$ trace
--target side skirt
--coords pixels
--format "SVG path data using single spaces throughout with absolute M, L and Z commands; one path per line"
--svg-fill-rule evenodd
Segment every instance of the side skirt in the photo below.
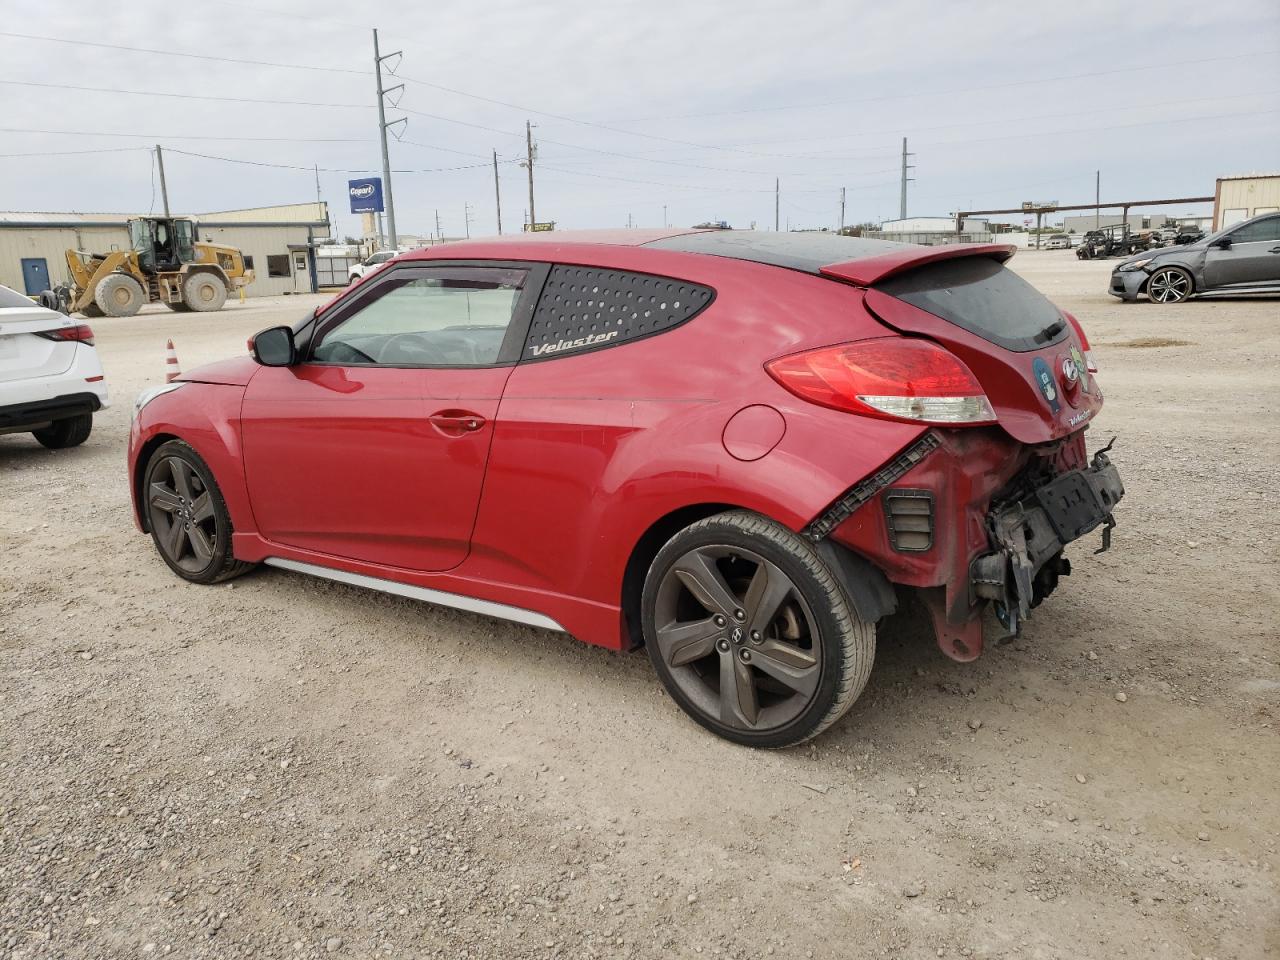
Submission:
M 262 562 L 268 565 L 352 585 L 528 625 L 561 632 L 568 632 L 558 622 L 540 613 L 509 605 L 402 583 L 308 563 L 275 557 L 265 557 Z

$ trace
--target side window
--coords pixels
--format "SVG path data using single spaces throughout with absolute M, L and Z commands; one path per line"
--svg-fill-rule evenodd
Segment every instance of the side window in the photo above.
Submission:
M 529 273 L 523 269 L 452 267 L 407 271 L 389 277 L 371 292 L 373 297 L 337 323 L 321 329 L 311 353 L 313 361 L 351 365 L 418 366 L 422 365 L 455 367 L 488 366 L 499 362 L 502 345 Z
M 713 289 L 684 281 L 634 272 L 597 268 L 553 265 L 533 316 L 521 360 L 538 359 L 612 346 L 666 331 L 687 321 L 712 302 Z
M 268 277 L 290 277 L 289 257 L 287 254 L 267 255 Z
M 1230 234 L 1232 243 L 1269 242 L 1280 241 L 1280 217 L 1275 217 L 1248 224 L 1236 230 Z

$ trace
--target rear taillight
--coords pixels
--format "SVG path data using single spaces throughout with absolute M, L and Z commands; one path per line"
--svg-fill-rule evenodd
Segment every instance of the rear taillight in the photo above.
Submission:
M 39 331 L 36 335 L 49 340 L 58 341 L 71 341 L 84 343 L 92 346 L 95 342 L 93 333 L 89 325 L 81 324 L 70 327 L 65 327 L 52 330 Z
M 1099 371 L 1091 352 L 1089 341 L 1079 321 L 1071 314 L 1064 311 L 1065 316 L 1072 326 L 1080 342 L 1088 374 L 1095 374 Z
M 977 424 L 994 422 L 997 418 L 979 382 L 960 359 L 931 341 L 898 337 L 874 339 L 826 347 L 773 360 L 766 364 L 767 371 L 781 385 L 802 399 L 835 409 L 885 418 L 944 424 Z

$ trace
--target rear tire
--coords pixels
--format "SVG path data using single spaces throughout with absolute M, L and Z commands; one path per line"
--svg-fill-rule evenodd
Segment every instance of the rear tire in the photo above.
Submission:
M 748 511 L 732 511 L 704 519 L 678 532 L 654 557 L 640 601 L 646 649 L 663 685 L 675 701 L 700 725 L 728 740 L 757 748 L 790 747 L 816 736 L 839 719 L 853 705 L 868 680 L 875 654 L 875 625 L 858 619 L 840 583 L 808 542 L 776 522 Z
M 55 421 L 49 426 L 32 432 L 35 439 L 44 446 L 51 449 L 63 449 L 77 446 L 85 442 L 90 435 L 92 427 L 92 414 L 88 413 Z
M 183 283 L 183 298 L 185 306 L 190 310 L 197 312 L 212 312 L 221 309 L 225 302 L 227 293 L 225 284 L 218 275 L 207 272 L 197 272 L 189 275 Z
M 146 294 L 140 284 L 132 277 L 123 273 L 113 273 L 100 280 L 95 289 L 94 301 L 99 310 L 108 317 L 128 317 L 136 315 L 146 301 Z
M 143 477 L 141 497 L 149 528 L 158 551 L 168 566 L 183 579 L 199 584 L 214 584 L 240 576 L 256 565 L 236 560 L 231 549 L 233 528 L 223 497 L 208 466 L 194 449 L 181 440 L 171 440 L 158 447 L 148 462 Z

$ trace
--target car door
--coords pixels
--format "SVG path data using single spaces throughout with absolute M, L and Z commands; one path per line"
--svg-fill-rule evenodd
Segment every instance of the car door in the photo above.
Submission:
M 1235 285 L 1280 285 L 1280 215 L 1253 220 L 1242 225 L 1226 235 L 1230 242 L 1228 247 L 1221 247 L 1222 238 L 1206 252 L 1204 273 L 1207 290 Z
M 524 264 L 430 264 L 413 261 L 393 266 L 334 305 L 300 333 L 300 362 L 290 367 L 265 367 L 248 384 L 242 410 L 244 462 L 252 509 L 260 533 L 272 542 L 321 554 L 409 570 L 436 571 L 456 567 L 467 556 L 501 393 L 519 353 L 546 268 Z

